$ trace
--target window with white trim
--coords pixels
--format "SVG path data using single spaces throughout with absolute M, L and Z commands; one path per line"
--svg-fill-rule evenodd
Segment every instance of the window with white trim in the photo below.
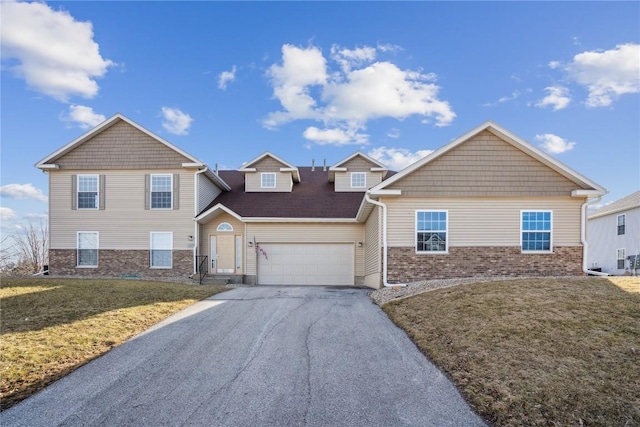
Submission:
M 544 211 L 532 210 L 530 211 L 521 211 L 521 248 L 522 252 L 552 252 L 552 211 Z
M 617 235 L 624 235 L 626 230 L 626 214 L 622 214 L 617 216 Z
M 624 269 L 625 267 L 625 261 L 626 251 L 623 247 L 623 249 L 617 249 L 617 269 Z
M 99 232 L 77 232 L 77 267 L 98 267 Z
M 276 186 L 276 173 L 272 172 L 264 172 L 266 173 L 261 173 L 261 188 L 275 188 Z
M 173 236 L 173 232 L 150 232 L 150 264 L 151 268 L 172 268 L 172 256 Z
M 224 223 L 221 223 L 217 226 L 216 231 L 220 232 L 229 231 L 233 231 L 233 227 L 228 223 L 226 222 L 222 222 Z
M 173 206 L 172 202 L 173 196 L 173 174 L 167 174 L 157 175 L 151 174 L 151 201 L 150 205 L 152 209 L 172 209 Z
M 77 209 L 99 209 L 99 179 L 98 175 L 77 175 Z
M 416 211 L 416 253 L 447 253 L 448 249 L 448 211 Z
M 352 172 L 351 175 L 351 187 L 354 188 L 366 188 L 366 173 L 364 172 Z

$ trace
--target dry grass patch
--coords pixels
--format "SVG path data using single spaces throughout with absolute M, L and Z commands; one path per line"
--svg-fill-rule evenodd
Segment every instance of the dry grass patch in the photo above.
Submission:
M 0 396 L 3 410 L 23 399 L 170 315 L 200 300 L 225 290 L 225 287 L 216 286 L 120 280 L 40 279 L 10 279 L 3 279 L 0 291 L 1 310 L 0 315 L 1 334 L 0 347 Z
M 383 308 L 394 322 L 404 329 L 423 352 L 451 378 L 478 413 L 497 426 L 567 426 L 571 425 L 640 426 L 640 278 L 613 278 L 525 279 L 501 282 L 481 283 L 437 290 L 387 304 Z

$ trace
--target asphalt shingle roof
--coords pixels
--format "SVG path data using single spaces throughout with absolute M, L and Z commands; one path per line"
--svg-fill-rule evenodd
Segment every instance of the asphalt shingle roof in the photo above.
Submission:
M 640 190 L 629 195 L 600 208 L 590 214 L 588 218 L 593 218 L 602 216 L 631 209 L 636 207 L 640 207 Z
M 218 172 L 220 177 L 231 187 L 231 191 L 223 192 L 202 211 L 205 212 L 216 205 L 221 204 L 243 217 L 290 218 L 355 218 L 364 197 L 364 192 L 334 192 L 334 183 L 330 183 L 328 179 L 328 171 L 323 171 L 321 167 L 316 167 L 314 171 L 309 167 L 298 167 L 300 174 L 300 183 L 294 184 L 291 192 L 245 192 L 244 178 L 242 173 L 234 170 Z

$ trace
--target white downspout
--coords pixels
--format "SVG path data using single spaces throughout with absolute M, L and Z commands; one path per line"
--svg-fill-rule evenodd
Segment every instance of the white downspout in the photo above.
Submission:
M 383 246 L 383 283 L 384 287 L 390 287 L 399 286 L 403 287 L 407 284 L 389 284 L 387 280 L 388 265 L 387 256 L 387 206 L 383 203 L 379 201 L 372 200 L 369 196 L 369 190 L 365 194 L 365 200 L 368 202 L 381 207 L 383 214 L 382 226 Z
M 589 275 L 602 276 L 609 276 L 609 274 L 607 273 L 593 271 L 588 269 L 588 262 L 587 258 L 588 252 L 588 244 L 586 236 L 586 231 L 587 225 L 586 216 L 587 207 L 590 202 L 588 198 L 581 206 L 581 242 L 583 246 L 583 257 L 582 270 L 585 274 Z M 601 200 L 602 196 L 598 196 L 593 202 L 597 202 Z
M 194 208 L 194 238 L 193 259 L 194 263 L 193 272 L 194 276 L 197 272 L 197 252 L 199 245 L 199 236 L 198 223 L 195 218 L 198 214 L 199 206 L 199 175 L 204 173 L 208 171 L 208 166 L 204 165 L 206 166 L 202 169 L 197 171 L 194 175 L 194 185 L 195 193 Z

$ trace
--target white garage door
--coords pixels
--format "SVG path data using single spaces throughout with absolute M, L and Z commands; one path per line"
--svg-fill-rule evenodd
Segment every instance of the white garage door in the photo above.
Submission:
M 295 243 L 287 244 L 260 244 L 260 248 L 266 253 L 266 257 L 262 253 L 258 255 L 258 284 L 299 285 L 354 285 L 354 253 L 353 244 L 330 244 L 326 243 L 302 244 Z

